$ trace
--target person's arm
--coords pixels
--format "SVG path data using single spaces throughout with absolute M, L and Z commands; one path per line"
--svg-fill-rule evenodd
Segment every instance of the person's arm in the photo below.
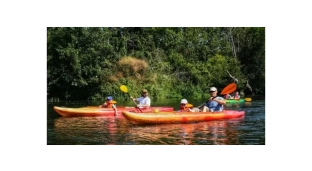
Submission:
M 130 98 L 135 102 L 136 102 L 140 101 L 138 99 L 131 96 Z
M 107 103 L 105 101 L 103 104 L 98 107 L 107 107 Z
M 141 104 L 143 105 L 138 104 L 137 107 L 143 107 L 147 108 L 151 106 L 147 104 Z
M 112 106 L 115 112 L 115 115 L 117 115 L 117 108 L 115 104 Z
M 218 103 L 223 105 L 227 103 L 226 102 L 223 98 L 216 98 L 212 100 L 216 101 Z
M 189 108 L 186 110 L 189 112 L 194 112 L 196 110 Z

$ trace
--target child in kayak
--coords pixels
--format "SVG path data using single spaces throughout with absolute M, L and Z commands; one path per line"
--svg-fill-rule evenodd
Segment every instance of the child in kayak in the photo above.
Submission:
M 139 98 L 137 98 L 129 97 L 135 102 L 139 102 L 139 105 L 138 103 L 137 107 L 142 108 L 149 108 L 151 104 L 151 100 L 148 96 L 148 93 L 146 89 L 143 89 L 141 95 L 143 95 Z
M 233 98 L 230 94 L 226 94 L 224 97 L 224 99 L 233 99 Z
M 223 111 L 223 105 L 227 103 L 225 102 L 224 98 L 217 96 L 217 89 L 215 87 L 211 87 L 209 92 L 211 97 L 209 99 L 206 103 L 206 105 L 204 106 L 202 111 L 204 112 L 208 111 L 212 112 L 217 111 Z
M 192 106 L 193 108 L 193 105 L 189 104 L 187 100 L 186 99 L 182 99 L 180 103 L 180 110 L 179 108 L 178 112 L 199 112 L 199 109 L 195 108 L 193 110 Z
M 237 90 L 234 96 L 234 99 L 240 99 L 240 96 L 238 91 Z
M 117 108 L 115 104 L 118 102 L 114 101 L 113 100 L 112 96 L 108 96 L 105 102 L 101 105 L 98 107 L 107 108 L 113 108 L 115 112 L 115 115 L 117 115 Z

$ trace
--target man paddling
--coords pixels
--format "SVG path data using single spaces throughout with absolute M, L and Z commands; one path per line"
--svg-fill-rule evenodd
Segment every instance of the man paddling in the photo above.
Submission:
M 210 90 L 210 97 L 208 101 L 206 102 L 205 106 L 204 106 L 202 111 L 204 112 L 211 111 L 209 112 L 219 111 L 223 111 L 223 105 L 226 104 L 226 100 L 225 102 L 224 98 L 217 96 L 217 89 L 215 87 L 211 87 Z
M 149 108 L 151 104 L 151 100 L 148 96 L 148 93 L 146 89 L 143 89 L 142 92 L 141 96 L 142 95 L 140 98 L 135 98 L 131 97 L 132 100 L 139 102 L 139 105 L 138 103 L 137 107 L 142 108 Z

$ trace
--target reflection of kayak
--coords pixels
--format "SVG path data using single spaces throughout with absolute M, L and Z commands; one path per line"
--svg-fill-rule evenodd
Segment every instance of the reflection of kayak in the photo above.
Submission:
M 225 110 L 221 112 L 167 112 L 159 112 L 151 113 L 153 112 L 145 113 L 139 113 L 127 111 L 122 112 L 123 116 L 131 122 L 135 124 L 147 124 L 174 123 L 185 123 L 194 122 L 207 121 L 225 119 L 239 118 L 243 117 L 245 113 L 244 111 Z
M 251 98 L 246 98 L 242 99 L 225 99 L 226 103 L 235 103 L 246 102 L 250 102 L 251 100 Z
M 114 115 L 115 111 L 114 112 L 113 108 L 109 108 L 91 107 L 93 108 L 86 107 L 74 108 L 60 107 L 54 106 L 54 110 L 59 114 L 62 116 L 97 116 L 110 115 Z M 149 108 L 139 108 L 143 111 L 141 112 L 147 112 L 160 111 L 164 112 L 165 111 L 172 111 L 174 110 L 173 107 L 151 107 Z M 121 114 L 123 110 L 124 111 L 128 111 L 139 112 L 141 111 L 137 108 L 133 107 L 126 107 L 122 106 L 124 107 L 117 107 L 118 114 Z

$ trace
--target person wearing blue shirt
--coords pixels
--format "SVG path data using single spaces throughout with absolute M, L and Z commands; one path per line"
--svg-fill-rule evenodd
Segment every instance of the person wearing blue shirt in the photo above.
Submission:
M 204 106 L 202 111 L 204 112 L 208 111 L 212 112 L 217 111 L 223 111 L 223 105 L 226 104 L 226 100 L 225 102 L 224 98 L 217 96 L 217 89 L 215 87 L 211 87 L 210 90 L 210 97 L 208 101 L 207 101 L 205 106 Z

